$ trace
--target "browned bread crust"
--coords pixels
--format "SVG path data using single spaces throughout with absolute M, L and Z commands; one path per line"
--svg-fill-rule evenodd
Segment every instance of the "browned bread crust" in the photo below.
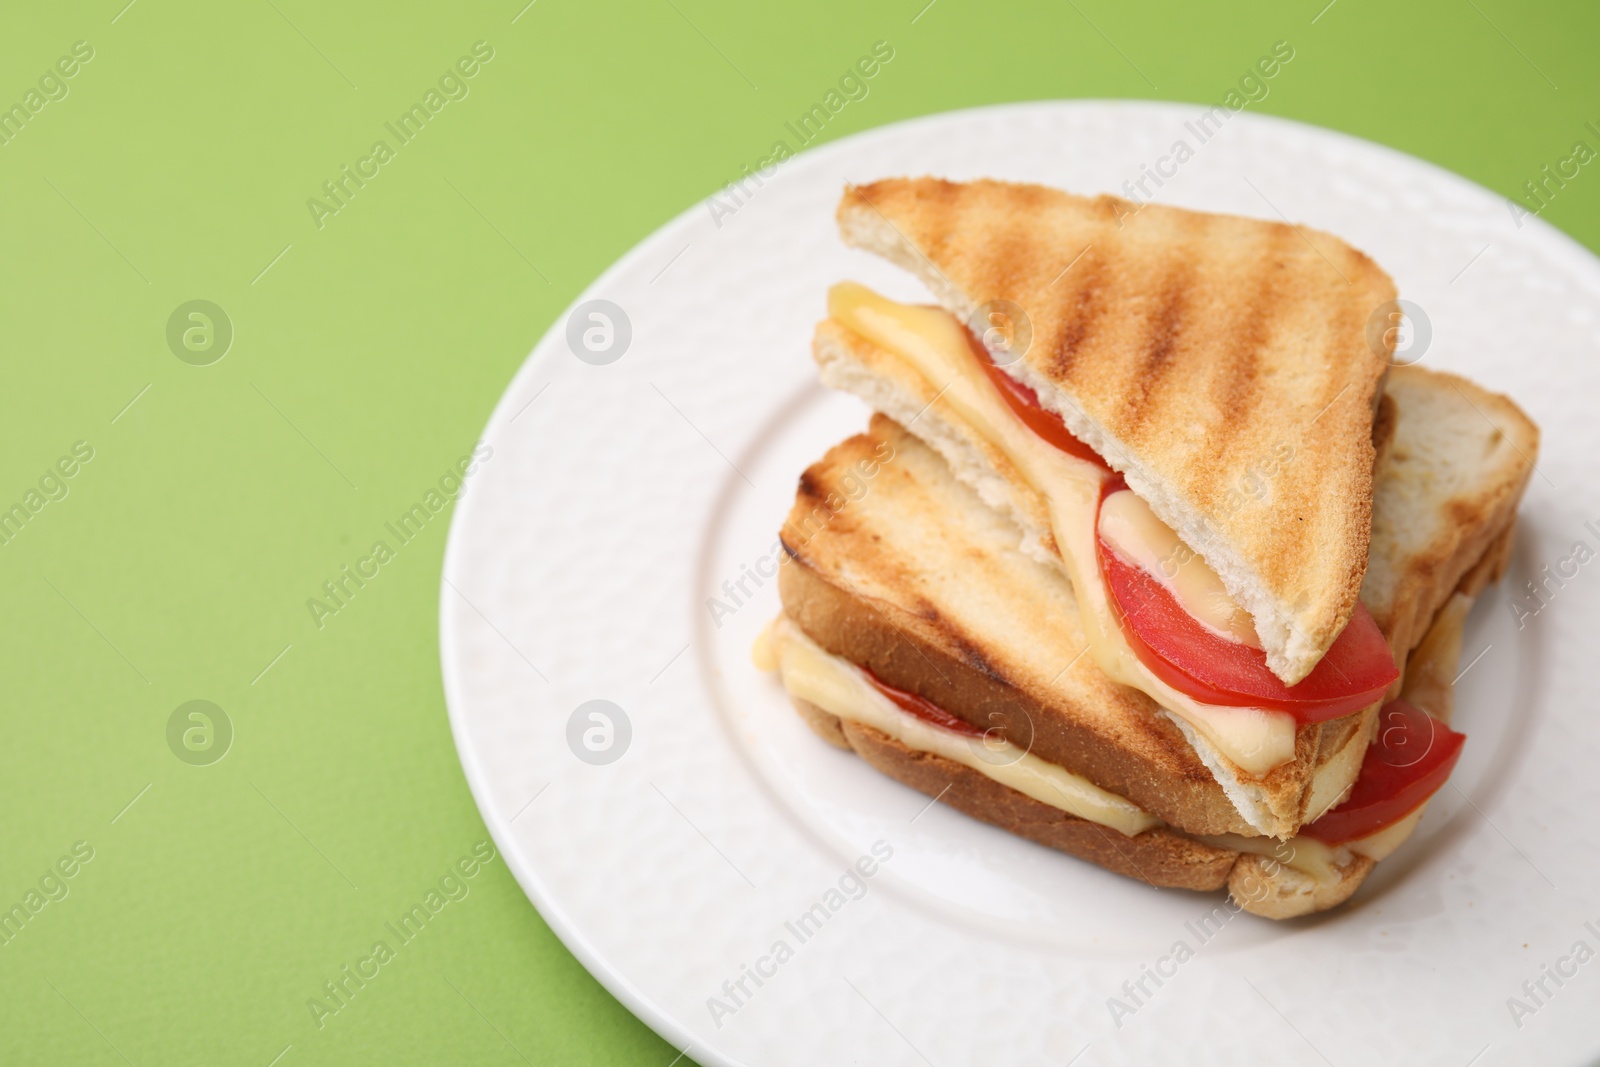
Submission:
M 1374 450 L 1374 474 L 1375 478 L 1393 442 L 1398 422 L 1398 409 L 1393 397 L 1385 393 L 1379 397 L 1372 428 L 1372 442 Z
M 791 702 L 802 719 L 817 736 L 829 744 L 845 751 L 855 751 L 845 733 L 843 720 L 837 716 L 825 711 L 810 701 L 791 695 Z
M 1239 853 L 1200 842 L 1160 826 L 1131 837 L 1064 812 L 1000 784 L 974 770 L 936 754 L 914 750 L 875 728 L 833 717 L 805 701 L 796 699 L 796 708 L 818 730 L 817 717 L 829 718 L 851 748 L 873 768 L 963 813 L 1030 840 L 1089 861 L 1114 872 L 1154 886 L 1209 891 L 1223 888 Z
M 1478 562 L 1465 573 L 1458 585 L 1457 592 L 1475 598 L 1489 585 L 1496 583 L 1502 578 L 1509 564 L 1515 545 L 1515 537 L 1517 525 L 1514 519 L 1488 548 Z
M 927 178 L 886 180 L 845 190 L 837 212 L 844 242 L 879 254 L 918 275 L 944 306 L 965 322 L 987 301 L 1004 300 L 1021 308 L 1031 329 L 1031 345 L 1008 370 L 1037 391 L 1079 437 L 1095 448 L 1220 575 L 1231 593 L 1252 612 L 1272 667 L 1289 683 L 1307 674 L 1345 626 L 1356 604 L 1367 560 L 1372 501 L 1374 411 L 1388 366 L 1390 337 L 1380 329 L 1369 342 L 1369 319 L 1396 294 L 1392 280 L 1368 258 L 1334 236 L 1286 223 L 1192 211 L 989 180 L 961 183 Z M 1260 507 L 1233 507 L 1229 500 L 1261 464 L 1286 446 L 1295 450 Z
M 1299 917 L 1335 907 L 1349 899 L 1364 881 L 1375 865 L 1372 859 L 1359 855 L 1352 855 L 1350 862 L 1340 869 L 1338 882 L 1323 883 L 1308 875 L 1259 855 L 1242 853 L 1228 876 L 1229 893 L 1247 911 L 1258 916 L 1279 920 Z
M 1334 908 L 1349 899 L 1375 867 L 1373 859 L 1357 854 L 1348 855 L 1335 882 L 1323 882 L 1270 858 L 1200 842 L 1164 826 L 1131 837 L 1067 814 L 1006 787 L 976 771 L 932 753 L 915 751 L 874 728 L 840 719 L 804 699 L 792 698 L 793 705 L 812 730 L 829 744 L 856 753 L 877 770 L 972 817 L 1150 885 L 1205 891 L 1227 886 L 1230 895 L 1247 912 L 1280 921 Z M 1454 691 L 1451 682 L 1458 665 L 1462 624 L 1471 606 L 1472 596 L 1459 590 L 1437 614 L 1408 665 L 1403 697 L 1448 723 Z M 1474 585 L 1485 569 L 1481 563 L 1462 583 L 1463 590 Z
M 978 820 L 1152 886 L 1212 892 L 1225 887 L 1245 911 L 1277 920 L 1334 908 L 1352 895 L 1375 865 L 1369 858 L 1352 856 L 1334 883 L 1324 883 L 1271 859 L 1201 842 L 1165 827 L 1156 827 L 1131 837 L 1056 809 L 1000 784 L 974 770 L 936 754 L 914 750 L 871 726 L 842 720 L 801 699 L 793 699 L 794 706 L 812 729 L 831 743 L 853 750 L 877 771 Z

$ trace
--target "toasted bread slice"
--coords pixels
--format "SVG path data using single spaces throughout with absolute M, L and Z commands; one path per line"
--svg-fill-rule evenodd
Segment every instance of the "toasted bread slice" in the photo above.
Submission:
M 1374 545 L 1373 565 L 1381 578 L 1364 599 L 1403 664 L 1403 653 L 1422 638 L 1420 630 L 1476 559 L 1469 551 L 1502 535 L 1511 525 L 1520 491 L 1532 468 L 1532 452 L 1511 442 L 1535 440 L 1538 432 L 1514 404 L 1472 386 L 1463 394 L 1460 379 L 1417 368 L 1400 368 L 1400 385 L 1387 402 L 1395 407 L 1368 430 L 1389 443 L 1379 478 L 1406 477 L 1407 491 L 1387 494 L 1385 530 L 1396 529 Z M 1032 557 L 1060 569 L 1046 502 L 1014 468 L 1005 453 L 960 419 L 941 392 L 902 360 L 829 319 L 818 325 L 813 347 L 824 383 L 856 393 L 878 410 L 900 420 L 943 455 L 954 475 L 1021 527 L 1021 548 Z M 1286 836 L 1336 802 L 1357 774 L 1375 709 L 1298 730 L 1295 759 L 1262 776 L 1248 774 L 1179 720 L 1174 721 L 1247 824 L 1262 833 Z M 1506 426 L 1505 447 L 1486 448 L 1493 429 L 1471 405 L 1458 402 L 1470 394 L 1481 407 L 1494 397 L 1492 409 Z M 1462 454 L 1400 446 L 1401 438 L 1465 442 Z M 1423 407 L 1429 418 L 1445 418 L 1444 426 L 1406 428 L 1405 404 Z M 1246 497 L 1241 514 L 1260 512 L 1258 498 Z M 1452 472 L 1448 477 L 1428 478 L 1429 463 Z M 1402 597 L 1425 602 L 1424 608 L 1406 609 Z M 1481 462 L 1479 482 L 1468 473 L 1473 462 Z M 1452 525 L 1457 514 L 1466 520 L 1470 529 Z
M 1393 369 L 1386 391 L 1403 412 L 1375 486 L 1371 559 L 1363 584 L 1363 599 L 1397 651 L 1414 647 L 1469 565 L 1488 557 L 1501 570 L 1510 551 L 1509 520 L 1532 474 L 1539 447 L 1539 431 L 1514 402 L 1455 375 L 1407 365 Z M 1418 500 L 1447 502 L 1447 506 L 1419 508 L 1408 505 Z M 1439 582 L 1438 575 L 1455 576 L 1450 586 Z M 1403 551 L 1409 545 L 1426 546 L 1426 552 Z M 1498 537 L 1506 540 L 1495 552 L 1488 551 Z
M 1289 685 L 1308 674 L 1344 628 L 1356 605 L 1368 556 L 1373 470 L 1372 424 L 1392 345 L 1388 332 L 1367 330 L 1374 313 L 1396 296 L 1393 281 L 1367 257 L 1333 236 L 1285 223 L 1197 212 L 994 181 L 955 183 L 931 179 L 889 179 L 846 190 L 837 212 L 844 242 L 876 253 L 916 274 L 948 310 L 967 323 L 994 301 L 1008 301 L 1009 337 L 1024 353 L 997 351 L 997 360 L 1127 479 L 1128 485 L 1218 573 L 1229 593 L 1252 614 L 1271 669 Z M 1231 502 L 1286 447 L 1296 456 L 1271 479 L 1263 507 L 1239 508 Z

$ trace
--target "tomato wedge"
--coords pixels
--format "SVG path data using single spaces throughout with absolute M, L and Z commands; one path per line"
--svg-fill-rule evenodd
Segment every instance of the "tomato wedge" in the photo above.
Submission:
M 1117 555 L 1097 534 L 1101 568 L 1127 640 L 1143 663 L 1164 682 L 1201 703 L 1290 712 L 1300 724 L 1317 723 L 1348 714 L 1374 704 L 1400 675 L 1387 644 L 1370 613 L 1359 603 L 1349 623 L 1311 673 L 1296 685 L 1287 686 L 1268 668 L 1264 651 L 1225 638 L 1193 618 L 1159 579 Z M 1106 485 L 1106 495 L 1125 486 L 1115 477 Z
M 973 737 L 985 737 L 985 730 L 953 715 L 925 698 L 885 683 L 869 670 L 861 668 L 866 677 L 875 688 L 906 712 L 935 726 Z
M 1108 465 L 1096 452 L 1070 432 L 1059 415 L 1042 407 L 1035 391 L 1018 381 L 992 361 L 990 354 L 969 330 L 967 334 L 968 342 L 978 360 L 1010 409 L 1036 434 L 1048 443 L 1068 454 L 1107 469 Z
M 1380 712 L 1377 736 L 1368 747 L 1361 770 L 1348 799 L 1299 831 L 1330 844 L 1342 844 L 1377 833 L 1410 815 L 1444 785 L 1458 760 L 1466 737 L 1404 700 L 1390 701 Z

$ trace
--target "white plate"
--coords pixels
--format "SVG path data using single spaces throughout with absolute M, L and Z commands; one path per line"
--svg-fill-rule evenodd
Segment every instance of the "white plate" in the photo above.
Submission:
M 1199 107 L 1082 101 L 1008 106 L 938 116 L 858 135 L 787 163 L 722 218 L 698 204 L 634 249 L 582 296 L 624 308 L 632 341 L 604 366 L 575 357 L 563 318 L 532 352 L 484 431 L 494 456 L 474 474 L 451 528 L 441 606 L 442 666 L 457 748 L 479 808 L 522 886 L 567 947 L 624 1003 L 701 1064 L 971 1063 L 1272 1062 L 1580 1063 L 1599 1053 L 1600 963 L 1568 958 L 1579 940 L 1600 951 L 1600 777 L 1593 772 L 1600 734 L 1590 679 L 1600 612 L 1600 561 L 1580 565 L 1519 628 L 1511 600 L 1582 541 L 1600 551 L 1599 420 L 1600 263 L 1567 238 L 1468 182 L 1396 152 L 1321 129 L 1240 113 L 1159 190 L 1163 203 L 1304 221 L 1341 235 L 1377 258 L 1432 321 L 1427 365 L 1455 370 L 1515 397 L 1544 428 L 1542 459 L 1525 502 L 1513 572 L 1472 614 L 1458 721 L 1471 738 L 1458 771 L 1406 848 L 1381 866 L 1349 908 L 1293 925 L 1230 915 L 1218 897 L 1148 889 L 938 807 L 811 737 L 747 649 L 778 604 L 773 580 L 748 576 L 735 606 L 721 584 L 767 570 L 799 470 L 866 420 L 861 405 L 816 385 L 808 341 L 829 283 L 852 277 L 907 299 L 920 295 L 909 276 L 838 243 L 831 216 L 843 183 L 899 174 L 1019 178 L 1081 191 L 1118 191 L 1186 139 Z M 604 765 L 579 760 L 568 722 L 591 699 L 623 708 Z M 839 879 L 876 841 L 893 855 L 867 879 Z M 820 902 L 827 917 L 804 941 L 789 924 Z M 1162 962 L 1182 940 L 1194 958 Z M 709 597 L 737 608 L 714 621 Z

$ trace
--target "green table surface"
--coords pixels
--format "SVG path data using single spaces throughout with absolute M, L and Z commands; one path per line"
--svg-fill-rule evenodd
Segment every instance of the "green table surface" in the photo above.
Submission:
M 315 619 L 306 604 L 467 450 L 531 345 L 602 270 L 656 227 L 740 173 L 880 39 L 895 57 L 826 129 L 826 139 L 923 114 L 1001 101 L 1110 96 L 1217 103 L 1278 40 L 1296 51 L 1254 109 L 1350 132 L 1418 155 L 1535 207 L 1522 185 L 1600 141 L 1600 11 L 1593 4 L 1458 0 L 1393 5 L 1354 0 L 1203 6 L 1172 0 L 1019 4 L 959 0 L 753 5 L 720 0 L 644 0 L 628 5 L 560 0 L 329 5 L 300 0 L 76 2 L 11 7 L 1 45 L 0 151 L 0 320 L 5 376 L 0 402 L 0 510 L 0 564 L 6 740 L 0 768 L 0 1063 L 90 1064 L 577 1063 L 667 1065 L 679 1054 L 603 991 L 552 935 L 498 858 L 456 866 L 488 838 L 457 763 L 441 691 L 436 619 L 446 521 L 434 521 L 335 615 Z M 1600 246 L 1600 166 L 1582 166 L 1540 213 L 1591 247 Z M 422 933 L 403 945 L 385 927 L 434 889 L 446 903 Z M 409 141 L 386 128 L 433 88 L 439 109 Z M 169 332 L 174 313 L 193 299 L 221 308 Z M 395 958 L 364 963 L 382 939 Z M 344 967 L 377 974 L 356 987 Z

